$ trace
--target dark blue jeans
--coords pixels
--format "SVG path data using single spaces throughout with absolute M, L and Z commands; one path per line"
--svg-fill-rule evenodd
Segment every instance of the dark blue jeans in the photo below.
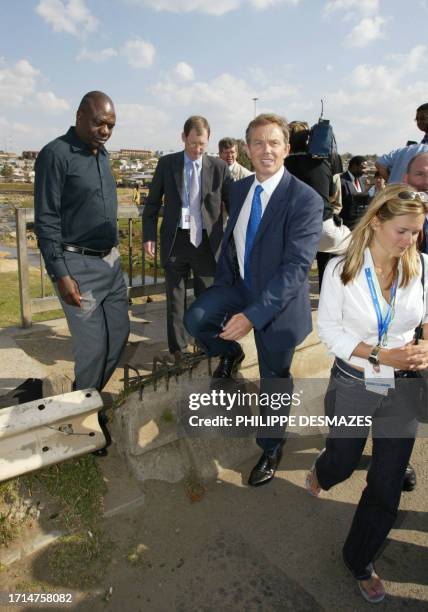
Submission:
M 387 437 L 381 433 L 385 431 L 385 416 L 400 407 L 401 402 L 405 400 L 406 388 L 400 396 L 400 381 L 396 379 L 396 391 L 387 398 L 366 390 L 364 381 L 354 379 L 341 372 L 334 365 L 325 400 L 325 411 L 328 416 L 339 415 L 371 415 L 373 419 L 373 440 L 372 459 L 367 475 L 367 485 L 362 494 L 343 548 L 343 555 L 345 563 L 357 580 L 365 580 L 371 578 L 370 566 L 387 537 L 396 519 L 405 471 L 411 455 L 415 439 L 416 427 L 409 415 L 404 431 L 409 431 L 409 437 Z M 316 461 L 316 473 L 320 485 L 325 491 L 350 477 L 359 464 L 370 428 L 366 427 L 358 430 L 358 437 L 352 437 L 332 428 L 326 440 L 326 450 Z
M 242 312 L 248 304 L 253 299 L 251 293 L 241 281 L 232 286 L 212 286 L 195 300 L 184 316 L 184 323 L 189 333 L 194 337 L 201 348 L 210 356 L 230 356 L 237 355 L 241 349 L 239 343 L 232 341 L 226 341 L 219 337 L 223 326 L 233 315 Z M 295 348 L 272 352 L 262 341 L 259 334 L 255 331 L 255 340 L 257 349 L 261 381 L 260 388 L 260 393 L 287 393 L 291 396 L 293 389 L 292 379 L 289 371 Z M 284 442 L 285 427 L 275 427 L 269 428 L 259 428 L 256 441 L 263 450 L 274 451 Z M 260 415 L 264 417 L 278 414 L 288 416 L 291 407 L 284 406 L 280 411 L 274 411 L 268 406 L 260 406 Z

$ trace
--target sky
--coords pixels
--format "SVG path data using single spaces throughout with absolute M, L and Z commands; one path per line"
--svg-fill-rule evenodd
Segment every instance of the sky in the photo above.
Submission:
M 332 122 L 340 153 L 365 154 L 382 153 L 423 137 L 414 122 L 416 107 L 428 101 L 428 57 L 426 39 L 428 0 L 239 0 L 20 0 L 4 2 L 0 27 L 0 149 L 17 151 L 38 149 L 74 125 L 77 106 L 84 93 L 96 89 L 107 92 L 116 104 L 117 124 L 107 148 L 180 150 L 183 123 L 192 113 L 206 116 L 212 128 L 209 151 L 216 151 L 217 141 L 224 136 L 242 138 L 256 108 L 257 112 L 276 112 L 291 120 L 307 120 L 311 125 L 319 119 L 321 97 L 324 101 L 324 116 Z

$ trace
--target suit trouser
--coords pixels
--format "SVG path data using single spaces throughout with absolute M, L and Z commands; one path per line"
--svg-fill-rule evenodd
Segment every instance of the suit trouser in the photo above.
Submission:
M 75 362 L 75 389 L 95 388 L 101 390 L 106 384 L 116 367 L 129 334 L 129 325 L 127 292 L 120 263 L 119 252 L 115 247 L 107 257 L 101 258 L 64 251 L 64 256 L 70 275 L 78 284 L 81 296 L 81 307 L 67 305 L 60 297 L 72 338 L 73 350 Z
M 224 340 L 218 336 L 227 320 L 233 315 L 243 311 L 252 299 L 251 293 L 245 286 L 242 281 L 238 281 L 234 286 L 212 286 L 191 305 L 184 318 L 185 325 L 188 330 L 195 338 L 203 350 L 210 356 L 232 356 L 238 354 L 242 348 L 237 342 Z M 292 378 L 289 371 L 294 352 L 294 348 L 278 351 L 271 351 L 261 338 L 259 332 L 254 332 L 259 364 L 259 370 L 261 379 L 260 388 L 260 393 L 287 393 L 292 394 L 293 387 Z M 270 428 L 260 427 L 257 434 L 257 443 L 263 450 L 270 451 L 275 449 L 284 442 L 285 427 L 276 426 Z M 262 417 L 278 414 L 288 416 L 291 407 L 283 406 L 280 411 L 272 411 L 270 406 L 260 405 L 260 413 Z
M 165 266 L 165 276 L 167 307 L 167 333 L 169 350 L 172 354 L 178 351 L 184 351 L 188 344 L 189 338 L 183 323 L 183 319 L 186 308 L 186 282 L 192 270 L 194 279 L 194 294 L 196 298 L 212 284 L 216 268 L 216 263 L 210 247 L 207 232 L 203 231 L 201 244 L 197 247 L 191 244 L 189 230 L 182 230 L 178 229 L 175 241 L 169 258 Z
M 406 406 L 415 406 L 418 390 L 411 385 L 401 385 L 400 379 L 396 379 L 396 392 L 387 398 L 366 390 L 364 382 L 347 377 L 334 366 L 325 399 L 326 416 L 373 415 L 372 435 L 373 439 L 372 459 L 367 475 L 367 485 L 363 492 L 353 519 L 352 525 L 343 548 L 344 561 L 357 580 L 370 579 L 371 572 L 369 566 L 374 560 L 395 522 L 400 499 L 405 471 L 413 449 L 416 424 L 411 411 L 406 410 Z M 369 427 L 361 427 L 352 436 L 341 428 L 331 428 L 326 441 L 326 448 L 316 462 L 316 474 L 320 485 L 325 491 L 350 477 L 359 464 L 369 432 Z

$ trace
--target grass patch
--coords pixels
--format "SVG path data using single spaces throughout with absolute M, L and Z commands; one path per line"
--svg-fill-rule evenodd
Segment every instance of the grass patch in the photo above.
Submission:
M 49 552 L 49 569 L 54 583 L 77 589 L 82 589 L 90 587 L 100 582 L 111 559 L 112 549 L 111 543 L 102 530 L 94 530 L 89 533 L 83 532 L 64 536 L 51 546 Z
M 0 483 L 0 504 L 1 508 L 0 515 L 0 546 L 6 546 L 16 538 L 19 532 L 19 523 L 11 518 L 9 513 L 6 509 L 11 508 L 18 498 L 19 480 L 17 479 Z
M 0 297 L 0 327 L 16 326 L 20 324 L 20 305 L 18 276 L 17 272 L 5 272 L 0 274 L 0 284 L 1 288 Z M 32 297 L 40 297 L 40 274 L 34 271 L 30 271 L 30 293 Z M 58 310 L 35 314 L 32 319 L 37 322 L 44 321 L 64 316 L 62 309 Z M 53 291 L 50 281 L 45 278 L 45 285 L 46 295 L 48 295 Z
M 47 560 L 51 579 L 54 584 L 81 589 L 94 585 L 102 579 L 111 558 L 112 543 L 100 525 L 103 511 L 103 497 L 107 488 L 95 458 L 91 454 L 83 457 L 49 467 L 29 477 L 33 481 L 39 482 L 60 505 L 59 518 L 60 524 L 68 533 L 56 541 L 47 551 Z
M 166 408 L 163 412 L 161 417 L 164 422 L 167 423 L 171 423 L 175 422 L 175 417 L 172 411 L 168 408 Z
M 68 531 L 79 529 L 94 529 L 102 514 L 103 508 L 103 496 L 106 491 L 106 486 L 95 458 L 91 454 L 83 457 L 50 467 L 34 474 L 31 478 L 41 483 L 49 494 L 61 503 L 60 515 L 62 526 Z
M 9 183 L 1 182 L 0 185 L 0 195 L 2 191 L 27 191 L 33 193 L 34 191 L 34 184 L 30 183 Z

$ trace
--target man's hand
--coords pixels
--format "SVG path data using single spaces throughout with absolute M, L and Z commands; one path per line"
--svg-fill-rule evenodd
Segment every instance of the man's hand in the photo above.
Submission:
M 148 242 L 144 242 L 144 248 L 145 252 L 148 256 L 153 257 L 155 256 L 155 242 L 153 241 L 146 241 Z
M 68 305 L 80 307 L 81 303 L 81 297 L 78 285 L 76 281 L 70 276 L 65 276 L 57 279 L 57 284 L 58 290 L 62 298 Z
M 223 329 L 222 333 L 219 334 L 219 337 L 225 340 L 233 340 L 238 341 L 249 333 L 253 327 L 252 323 L 249 320 L 243 313 L 239 313 L 231 317 L 231 318 L 226 324 Z

